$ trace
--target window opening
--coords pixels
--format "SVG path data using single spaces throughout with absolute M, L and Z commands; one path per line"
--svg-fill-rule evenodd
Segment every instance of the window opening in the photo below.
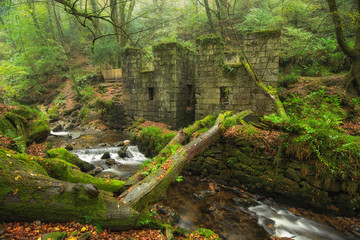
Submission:
M 220 87 L 220 101 L 221 103 L 225 103 L 229 102 L 229 88 L 227 87 Z
M 149 96 L 149 100 L 154 100 L 155 95 L 155 91 L 154 87 L 150 87 L 148 88 Z
M 187 108 L 192 108 L 193 96 L 193 86 L 191 85 L 187 85 L 187 101 L 186 99 L 187 103 Z

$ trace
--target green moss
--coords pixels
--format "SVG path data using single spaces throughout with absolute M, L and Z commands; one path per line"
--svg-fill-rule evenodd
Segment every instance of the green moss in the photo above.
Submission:
M 163 42 L 158 44 L 157 44 L 153 46 L 153 51 L 163 51 L 174 49 L 174 48 L 183 49 L 183 47 L 180 43 L 176 42 Z
M 28 121 L 39 118 L 40 116 L 44 117 L 42 113 L 39 111 L 35 109 L 25 106 L 24 106 L 20 105 L 22 106 L 17 106 L 15 109 L 11 110 L 11 112 L 20 116 L 21 116 Z
M 29 125 L 29 134 L 28 138 L 30 142 L 34 141 L 38 143 L 44 141 L 50 133 L 50 128 L 48 122 L 48 121 L 39 119 L 41 120 L 36 120 L 31 122 Z
M 263 38 L 279 38 L 281 35 L 281 30 L 279 29 L 274 29 L 272 30 L 266 30 L 258 31 L 248 32 L 248 34 L 255 34 L 258 36 L 256 37 Z
M 69 221 L 75 221 L 84 222 L 84 216 L 88 216 L 92 220 L 91 224 L 101 224 L 102 227 L 119 230 L 130 227 L 135 225 L 137 213 L 112 197 L 112 193 L 102 191 L 98 191 L 90 185 L 78 184 L 61 181 L 48 176 L 46 169 L 52 174 L 60 172 L 69 179 L 79 179 L 84 182 L 90 179 L 93 184 L 99 183 L 100 187 L 109 188 L 108 184 L 114 186 L 119 182 L 90 178 L 86 174 L 79 171 L 77 167 L 59 159 L 44 159 L 37 157 L 17 153 L 4 149 L 0 149 L 0 203 L 0 220 L 15 221 L 35 221 L 33 220 L 64 222 Z M 102 181 L 102 183 L 96 182 L 92 181 Z M 107 189 L 111 191 L 116 189 Z
M 129 47 L 124 50 L 124 54 L 125 56 L 129 55 L 132 55 L 141 53 L 141 49 L 139 48 Z
M 40 141 L 45 139 L 50 131 L 46 118 L 40 113 L 35 110 L 25 107 L 21 106 L 7 112 L 4 116 L 0 118 L 0 134 L 4 135 L 11 138 L 15 141 L 20 152 L 24 152 L 26 148 L 26 143 L 34 141 Z
M 196 44 L 206 49 L 207 48 L 210 46 L 216 46 L 220 48 L 224 48 L 225 45 L 221 37 L 219 36 L 213 35 L 209 34 L 211 35 L 205 35 L 201 36 L 196 39 Z
M 196 229 L 191 235 L 197 236 L 201 236 L 207 238 L 205 239 L 210 239 L 218 240 L 222 239 L 218 237 L 217 234 L 215 234 L 212 230 L 203 228 L 198 228 L 200 229 Z
M 190 136 L 197 131 L 201 130 L 203 128 L 210 128 L 215 123 L 217 116 L 215 115 L 208 115 L 203 119 L 195 122 L 195 123 L 188 127 L 184 129 L 184 132 L 189 136 Z
M 41 238 L 41 240 L 64 240 L 68 235 L 66 231 L 62 231 L 64 232 L 53 232 L 46 234 L 44 234 Z
M 47 155 L 51 158 L 58 158 L 63 160 L 74 165 L 75 165 L 81 169 L 82 171 L 87 172 L 93 169 L 94 168 L 93 165 L 90 164 L 80 159 L 75 155 L 64 148 L 59 148 L 57 149 L 51 149 L 47 151 Z
M 222 68 L 223 69 L 223 73 L 225 77 L 232 78 L 232 80 L 235 76 L 236 78 L 236 74 L 238 70 L 239 69 L 244 66 L 243 65 L 242 63 L 234 63 L 232 64 L 224 64 Z
M 76 166 L 63 160 L 54 158 L 49 159 L 45 159 L 39 158 L 38 162 L 47 172 L 50 176 L 56 179 L 74 183 L 81 183 L 92 184 L 96 186 L 100 189 L 105 191 L 114 192 L 118 192 L 123 188 L 124 184 L 122 181 L 105 179 L 100 178 L 96 178 L 90 175 L 80 171 L 80 169 Z
M 158 127 L 152 126 L 154 127 L 148 127 L 141 129 L 138 133 L 136 132 L 132 132 L 131 136 L 132 140 L 138 144 L 140 151 L 144 152 L 146 156 L 153 157 L 157 155 L 176 134 L 175 132 L 171 132 L 164 134 L 162 132 Z

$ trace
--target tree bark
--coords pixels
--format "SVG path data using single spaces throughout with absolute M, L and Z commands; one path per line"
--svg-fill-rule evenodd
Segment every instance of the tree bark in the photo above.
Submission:
M 212 128 L 197 138 L 186 145 L 178 149 L 175 154 L 168 158 L 166 162 L 154 173 L 148 176 L 143 180 L 124 192 L 120 197 L 121 201 L 137 211 L 142 211 L 148 208 L 150 204 L 158 201 L 164 197 L 166 190 L 173 181 L 175 181 L 182 169 L 191 159 L 200 154 L 208 147 L 209 147 L 220 134 L 220 124 L 225 120 L 225 115 L 220 114 Z M 242 118 L 251 113 L 251 111 L 245 111 L 234 116 L 237 119 Z
M 287 115 L 284 107 L 276 91 L 276 89 L 272 89 L 267 86 L 263 83 L 261 79 L 256 73 L 249 63 L 245 58 L 242 63 L 244 66 L 250 77 L 254 82 L 261 90 L 273 103 L 275 107 L 277 113 L 279 117 L 285 120 L 289 119 L 288 118 L 288 115 Z
M 138 220 L 139 213 L 127 205 L 122 203 L 109 192 L 100 190 L 91 184 L 77 183 L 72 183 L 55 179 L 48 176 L 46 171 L 38 164 L 42 162 L 45 164 L 46 159 L 23 154 L 18 154 L 5 149 L 0 149 L 0 203 L 0 221 L 31 221 L 40 220 L 43 222 L 65 222 L 76 221 L 85 223 L 85 217 L 91 220 L 91 224 L 98 224 L 104 228 L 109 228 L 115 231 L 134 228 Z M 56 174 L 56 168 L 51 170 Z M 48 159 L 47 161 L 56 160 L 54 159 Z
M 56 24 L 58 31 L 59 39 L 61 43 L 61 44 L 65 51 L 65 45 L 64 40 L 63 33 L 60 21 L 57 15 L 56 9 L 55 6 L 55 2 L 56 1 L 52 0 L 53 11 Z
M 120 35 L 119 28 L 117 27 L 119 24 L 118 13 L 118 9 L 117 0 L 110 0 L 111 18 L 112 22 L 113 20 L 114 25 L 111 26 L 113 26 L 113 30 L 115 35 L 115 39 L 118 45 L 120 45 Z
M 96 37 L 97 36 L 103 35 L 102 34 L 102 33 L 99 20 L 100 19 L 96 18 L 92 21 L 93 23 Z M 91 5 L 93 14 L 98 15 L 98 11 L 97 2 L 94 0 L 90 0 Z
M 204 4 L 208 20 L 211 30 L 211 31 L 215 33 L 215 28 L 212 20 L 211 9 L 210 9 L 208 0 L 204 0 Z
M 347 75 L 345 81 L 345 88 L 348 89 L 355 80 L 357 87 L 357 91 L 360 92 L 360 23 L 358 20 L 356 23 L 355 33 L 356 37 L 355 41 L 355 45 L 352 49 L 346 40 L 344 33 L 344 27 L 339 14 L 337 5 L 335 0 L 327 0 L 328 5 L 335 29 L 336 37 L 338 43 L 340 47 L 345 54 L 350 57 L 352 63 L 350 71 Z M 360 0 L 355 0 L 357 7 L 356 7 L 358 16 L 360 13 Z
M 55 37 L 53 24 L 52 13 L 51 14 L 52 8 L 50 2 L 47 1 L 46 4 L 48 15 L 48 24 L 47 28 L 48 27 L 47 31 L 49 31 L 53 40 L 55 40 Z

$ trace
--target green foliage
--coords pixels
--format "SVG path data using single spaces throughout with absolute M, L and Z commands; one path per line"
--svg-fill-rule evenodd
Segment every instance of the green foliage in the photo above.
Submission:
M 98 109 L 100 116 L 104 117 L 110 114 L 110 113 L 113 108 L 114 101 L 110 100 L 107 101 L 102 99 L 97 98 L 95 101 L 94 105 L 96 109 Z
M 335 96 L 330 97 L 325 94 L 325 89 L 311 93 L 308 97 L 302 98 L 296 96 L 286 99 L 284 105 L 287 109 L 289 120 L 285 121 L 274 115 L 264 117 L 276 124 L 281 124 L 283 128 L 290 134 L 284 135 L 283 144 L 283 148 L 287 154 L 295 157 L 300 160 L 311 160 L 316 159 L 325 166 L 329 175 L 345 178 L 348 176 L 353 180 L 358 179 L 359 175 L 360 160 L 360 138 L 352 136 L 346 135 L 340 127 L 346 115 L 341 107 L 339 98 Z
M 82 123 L 86 123 L 88 120 L 89 119 L 90 109 L 88 105 L 86 105 L 82 107 L 79 112 L 79 118 L 80 118 Z
M 281 21 L 281 16 L 278 16 L 274 15 L 268 5 L 268 4 L 265 3 L 261 8 L 254 8 L 250 9 L 249 13 L 245 16 L 245 21 L 236 25 L 236 28 L 241 31 L 257 31 L 269 29 L 273 29 L 278 28 L 279 25 Z
M 210 46 L 216 46 L 222 48 L 224 47 L 224 43 L 220 36 L 213 35 L 209 34 L 211 35 L 205 35 L 201 36 L 196 39 L 196 44 L 204 48 L 208 48 Z
M 92 60 L 95 64 L 108 65 L 116 67 L 119 67 L 119 63 L 121 58 L 121 49 L 113 39 L 106 39 L 98 41 L 97 41 L 94 47 L 94 51 L 92 55 Z
M 141 215 L 139 220 L 138 223 L 140 227 L 143 227 L 148 225 L 152 222 L 152 218 L 154 214 L 150 212 L 146 213 L 145 213 Z
M 79 95 L 80 102 L 84 103 L 88 103 L 89 102 L 93 99 L 94 95 L 95 95 L 94 90 L 91 86 L 88 86 L 86 87 L 80 91 L 80 97 Z
M 220 240 L 220 239 L 212 230 L 203 228 L 198 228 L 200 229 L 196 229 L 191 235 L 197 236 L 201 236 L 207 238 L 205 239 L 209 239 Z
M 184 129 L 184 131 L 187 135 L 191 136 L 193 134 L 197 131 L 198 131 L 203 128 L 209 128 L 214 125 L 215 121 L 217 117 L 216 115 L 209 115 L 204 118 L 204 119 L 196 121 L 195 123 Z
M 280 87 L 285 87 L 285 88 L 289 86 L 290 85 L 297 83 L 300 76 L 294 71 L 293 71 L 289 74 L 281 77 L 281 78 L 278 83 Z
M 182 182 L 183 180 L 182 176 L 178 176 L 175 180 L 178 182 Z
M 147 146 L 147 148 L 152 149 L 152 154 L 153 156 L 157 155 L 160 151 L 160 150 L 177 134 L 172 132 L 164 134 L 161 131 L 158 127 L 146 127 L 148 128 L 143 128 L 139 133 L 139 142 L 141 142 L 141 146 L 143 144 Z

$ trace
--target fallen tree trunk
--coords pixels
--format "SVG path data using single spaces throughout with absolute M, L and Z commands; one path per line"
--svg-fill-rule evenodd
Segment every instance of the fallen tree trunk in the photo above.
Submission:
M 209 115 L 203 119 L 195 122 L 194 124 L 184 129 L 179 130 L 176 136 L 171 139 L 169 143 L 165 146 L 153 160 L 153 162 L 156 162 L 157 158 L 169 158 L 173 153 L 173 151 L 189 142 L 191 135 L 195 132 L 200 130 L 205 127 L 210 127 L 212 122 L 216 120 L 216 115 Z M 134 185 L 144 179 L 143 173 L 151 170 L 151 169 L 156 164 L 150 165 L 143 169 L 141 169 L 127 180 L 124 185 L 126 187 L 130 187 Z
M 200 154 L 208 147 L 209 147 L 220 134 L 221 129 L 219 125 L 225 120 L 225 114 L 220 114 L 212 128 L 197 138 L 186 145 L 180 148 L 171 156 L 167 160 L 158 170 L 148 176 L 120 195 L 120 200 L 134 209 L 138 211 L 141 211 L 148 208 L 150 204 L 158 201 L 163 198 L 169 185 L 176 179 L 183 168 L 191 159 Z M 245 111 L 233 116 L 234 119 L 242 118 L 251 113 L 251 111 Z
M 44 222 L 63 222 L 76 221 L 84 223 L 89 222 L 94 225 L 98 224 L 105 228 L 116 230 L 130 229 L 135 227 L 139 217 L 139 213 L 117 199 L 109 192 L 100 190 L 92 184 L 76 183 L 72 183 L 55 179 L 49 176 L 46 171 L 38 162 L 48 163 L 48 169 L 54 166 L 54 170 L 59 169 L 58 165 L 51 165 L 51 162 L 41 158 L 19 153 L 4 149 L 0 149 L 0 221 L 30 221 L 40 220 Z M 52 159 L 55 162 L 60 160 Z

